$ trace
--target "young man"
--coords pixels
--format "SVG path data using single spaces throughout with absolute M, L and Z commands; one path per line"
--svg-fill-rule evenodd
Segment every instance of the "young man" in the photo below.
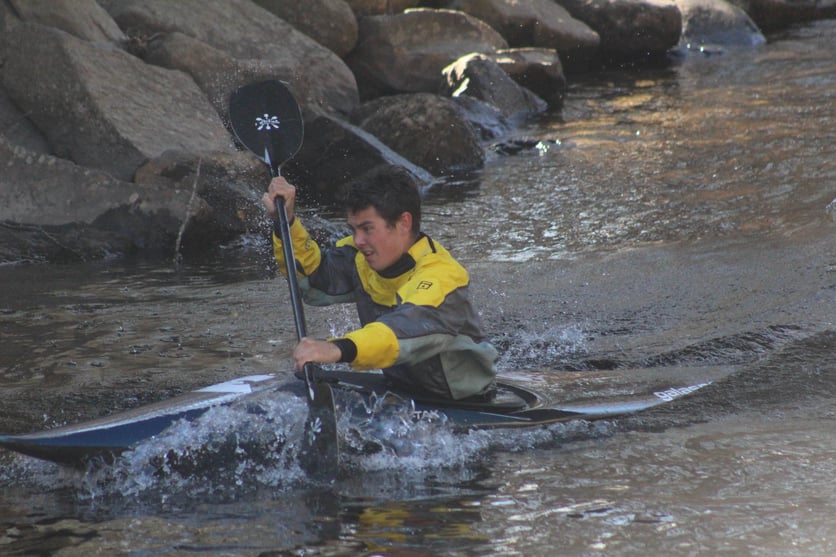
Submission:
M 292 353 L 298 369 L 308 362 L 321 363 L 349 362 L 357 370 L 380 368 L 395 385 L 417 392 L 452 399 L 491 394 L 495 388 L 495 349 L 485 340 L 480 319 L 471 306 L 468 295 L 469 274 L 444 248 L 420 231 L 420 195 L 406 172 L 395 167 L 382 167 L 368 173 L 347 189 L 346 206 L 352 235 L 342 239 L 331 249 L 321 249 L 310 237 L 298 218 L 294 218 L 295 187 L 280 177 L 272 180 L 262 202 L 272 217 L 276 214 L 276 197 L 285 199 L 300 286 L 305 302 L 316 306 L 350 301 L 356 303 L 362 327 L 339 338 L 324 340 L 303 338 Z M 275 256 L 283 272 L 285 267 L 281 241 L 275 232 L 273 238 Z

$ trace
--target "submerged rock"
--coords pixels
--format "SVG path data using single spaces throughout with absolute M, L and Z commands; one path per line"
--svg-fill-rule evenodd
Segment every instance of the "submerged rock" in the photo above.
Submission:
M 703 48 L 707 45 L 732 46 L 755 46 L 764 44 L 766 40 L 758 27 L 746 13 L 738 7 L 723 0 L 676 0 L 683 17 L 683 30 L 680 44 L 688 48 Z

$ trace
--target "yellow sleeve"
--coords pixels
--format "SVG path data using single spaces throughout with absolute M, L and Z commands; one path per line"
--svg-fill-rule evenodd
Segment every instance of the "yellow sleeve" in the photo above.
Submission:
M 372 322 L 359 329 L 346 334 L 344 338 L 348 338 L 355 343 L 357 350 L 357 356 L 351 363 L 352 367 L 360 370 L 390 367 L 397 360 L 399 353 L 399 342 L 393 330 L 381 322 Z
M 321 261 L 321 255 L 319 247 L 301 223 L 299 218 L 295 218 L 290 228 L 292 245 L 294 250 L 294 257 L 301 266 L 303 275 L 308 276 L 314 272 L 319 266 Z M 278 263 L 279 269 L 282 274 L 286 274 L 285 261 L 282 242 L 278 235 L 274 231 L 273 236 L 274 256 Z

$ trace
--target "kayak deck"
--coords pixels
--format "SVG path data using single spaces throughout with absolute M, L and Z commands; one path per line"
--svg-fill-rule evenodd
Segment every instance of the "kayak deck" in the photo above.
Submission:
M 154 437 L 179 420 L 194 420 L 212 407 L 229 404 L 248 396 L 273 390 L 287 389 L 288 381 L 271 374 L 243 377 L 197 390 L 169 399 L 110 416 L 39 432 L 19 435 L 0 435 L 0 446 L 24 454 L 56 463 L 83 466 L 93 459 L 111 462 L 122 452 Z M 616 397 L 574 404 L 550 404 L 540 393 L 510 383 L 498 382 L 496 396 L 489 400 L 473 399 L 456 401 L 412 394 L 394 388 L 382 374 L 326 370 L 319 370 L 316 378 L 334 388 L 358 392 L 366 396 L 393 394 L 405 400 L 412 400 L 416 418 L 431 412 L 444 415 L 448 424 L 456 431 L 478 429 L 529 427 L 579 419 L 600 419 L 633 413 L 665 403 L 703 387 L 707 383 L 676 389 L 676 396 L 671 395 L 672 390 L 623 398 Z

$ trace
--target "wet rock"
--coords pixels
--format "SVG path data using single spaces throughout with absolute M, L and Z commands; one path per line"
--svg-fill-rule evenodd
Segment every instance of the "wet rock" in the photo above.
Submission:
M 457 171 L 481 168 L 485 159 L 484 150 L 480 143 L 478 132 L 467 120 L 461 107 L 451 100 L 428 93 L 416 93 L 384 97 L 362 105 L 352 116 L 353 122 L 382 141 L 389 147 L 412 162 L 436 175 L 442 175 Z
M 151 251 L 172 249 L 174 236 L 186 212 L 189 192 L 149 185 L 143 186 L 117 180 L 105 172 L 84 168 L 62 159 L 29 151 L 0 138 L 0 163 L 4 170 L 0 177 L 0 220 L 2 227 L 0 238 L 0 261 L 5 263 L 29 260 L 80 260 L 128 253 L 141 248 Z
M 542 149 L 549 146 L 556 146 L 560 144 L 559 140 L 554 139 L 515 137 L 495 144 L 491 146 L 491 150 L 496 153 L 503 156 L 507 156 L 519 154 L 528 151 L 532 151 L 536 149 Z
M 126 37 L 105 10 L 94 0 L 8 0 L 11 6 L 19 18 L 24 21 L 37 23 L 62 30 L 83 40 L 112 42 L 116 43 L 125 41 Z
M 369 133 L 345 121 L 327 114 L 306 115 L 306 139 L 297 155 L 283 166 L 283 173 L 300 188 L 299 197 L 307 201 L 314 200 L 333 203 L 342 193 L 347 184 L 371 169 L 384 164 L 402 166 L 414 177 L 417 186 L 422 187 L 433 181 L 432 175 L 395 152 Z
M 178 32 L 203 42 L 237 60 L 259 60 L 268 65 L 274 77 L 293 83 L 301 104 L 332 112 L 348 114 L 359 103 L 353 74 L 337 55 L 291 26 L 287 22 L 248 0 L 229 0 L 222 2 L 204 2 L 200 0 L 103 0 L 100 2 L 127 34 L 138 39 L 154 37 L 159 34 Z M 222 82 L 226 77 L 220 72 L 216 77 Z
M 104 212 L 117 206 L 134 204 L 140 197 L 136 185 L 116 180 L 106 173 L 84 168 L 62 159 L 33 152 L 0 139 L 0 163 L 4 169 L 0 177 L 0 220 L 39 225 L 45 224 L 56 225 L 78 222 L 91 223 Z
M 482 21 L 461 12 L 446 10 L 418 9 L 395 15 L 372 16 L 361 18 L 358 47 L 345 59 L 357 77 L 362 98 L 368 99 L 388 94 L 411 92 L 436 92 L 442 79 L 441 72 L 448 65 L 464 55 L 475 52 L 492 52 L 507 47 L 506 41 L 494 30 Z
M 681 13 L 673 0 L 561 0 L 561 4 L 567 9 L 572 16 L 585 23 L 601 36 L 601 55 L 604 62 L 615 63 L 650 60 L 661 58 L 670 49 L 677 45 L 681 36 L 682 24 Z
M 193 192 L 199 203 L 193 201 L 188 216 L 189 222 L 184 231 L 184 249 L 199 251 L 207 249 L 211 244 L 228 240 L 244 233 L 265 232 L 270 229 L 264 219 L 264 213 L 261 203 L 261 196 L 270 179 L 269 171 L 263 163 L 249 153 L 217 153 L 202 157 L 189 153 L 169 151 L 154 159 L 150 160 L 137 170 L 135 181 L 139 186 L 166 187 L 182 192 Z
M 306 0 L 304 9 L 300 9 L 298 0 L 253 0 L 260 6 L 288 22 L 297 29 L 315 40 L 341 57 L 347 55 L 356 45 L 358 33 L 358 27 L 357 20 L 351 7 L 343 0 Z
M 129 238 L 116 235 L 111 231 L 84 224 L 71 224 L 54 226 L 48 225 L 33 225 L 0 221 L 0 264 L 41 263 L 65 263 L 95 260 L 121 256 L 137 250 Z
M 452 99 L 464 112 L 464 116 L 468 121 L 477 131 L 482 141 L 487 141 L 495 139 L 508 133 L 514 128 L 513 124 L 501 113 L 497 107 L 473 97 L 462 95 Z
M 683 30 L 680 45 L 691 48 L 700 48 L 706 45 L 743 46 L 756 46 L 766 42 L 765 38 L 756 25 L 743 10 L 723 0 L 675 0 L 683 16 Z
M 464 95 L 471 96 L 497 107 L 502 115 L 507 118 L 519 118 L 546 110 L 547 103 L 529 90 L 519 85 L 506 74 L 498 64 L 488 56 L 480 54 L 471 54 L 461 58 L 443 70 L 446 81 L 442 88 L 443 92 L 455 97 Z
M 597 53 L 600 43 L 600 36 L 584 23 L 572 17 L 565 8 L 551 0 L 531 0 L 527 2 L 519 2 L 511 0 L 462 0 L 460 9 L 486 22 L 499 32 L 512 47 L 539 47 L 556 50 L 569 68 L 585 69 Z
M 3 85 L 13 100 L 45 134 L 55 154 L 84 166 L 105 170 L 118 179 L 130 180 L 136 168 L 146 160 L 168 149 L 178 149 L 195 152 L 232 150 L 228 134 L 203 94 L 186 74 L 150 66 L 121 50 L 83 41 L 61 31 L 28 22 L 13 30 L 7 38 L 13 45 L 3 70 Z
M 558 110 L 562 107 L 567 83 L 560 57 L 557 51 L 553 49 L 537 48 L 515 48 L 498 51 L 489 57 L 518 84 L 530 90 L 546 101 L 551 109 Z
M 784 29 L 795 23 L 819 19 L 836 18 L 836 2 L 816 0 L 729 0 L 732 4 L 737 6 L 746 12 L 763 32 L 772 32 Z

